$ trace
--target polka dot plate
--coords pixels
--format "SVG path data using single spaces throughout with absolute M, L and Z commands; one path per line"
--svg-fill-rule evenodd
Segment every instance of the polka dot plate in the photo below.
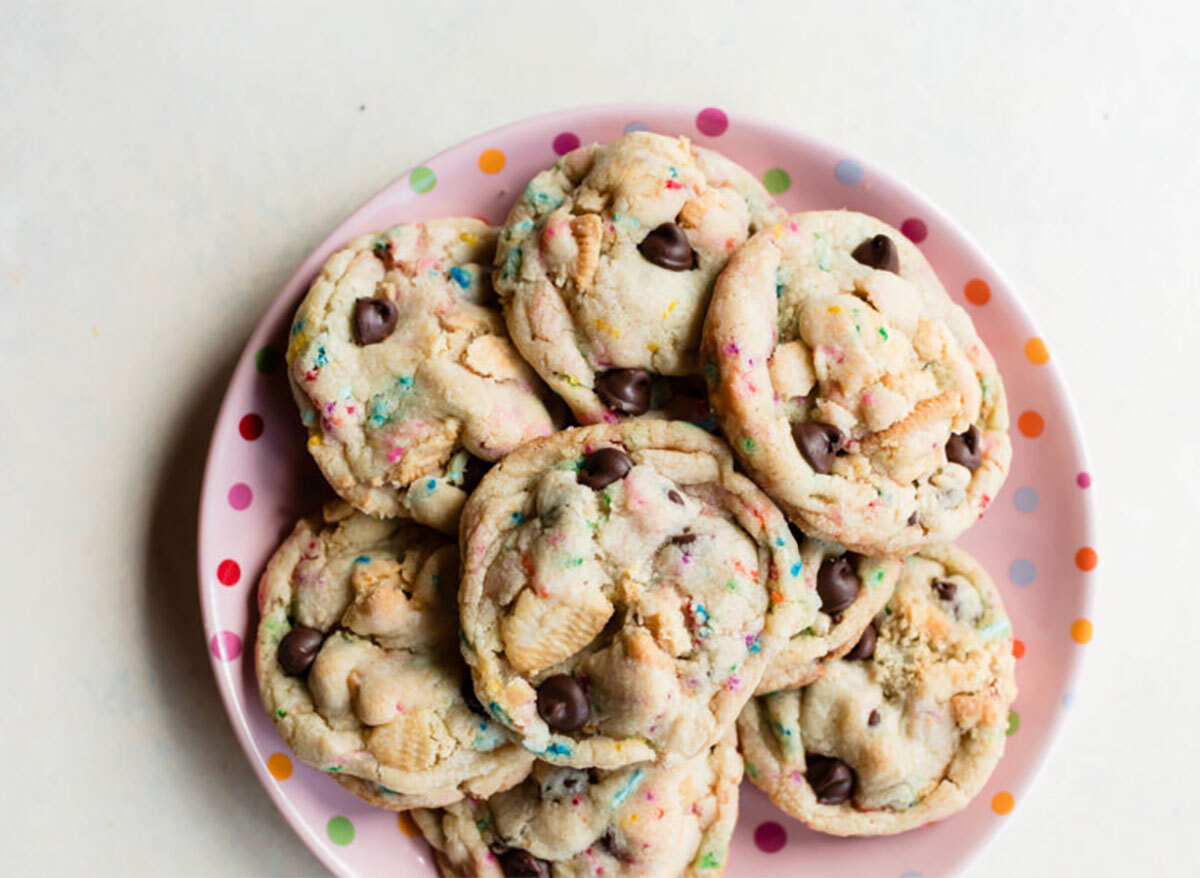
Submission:
M 464 142 L 406 173 L 358 209 L 311 254 L 277 297 L 242 353 L 215 426 L 201 500 L 199 575 L 207 644 L 224 703 L 253 770 L 296 831 L 330 870 L 341 875 L 434 874 L 430 855 L 408 819 L 361 803 L 326 777 L 292 758 L 260 706 L 252 665 L 256 583 L 266 561 L 295 518 L 319 506 L 328 491 L 307 456 L 304 437 L 282 366 L 287 326 L 301 296 L 325 259 L 349 238 L 398 223 L 450 215 L 476 215 L 498 224 L 531 176 L 580 143 L 605 141 L 636 128 L 683 135 L 724 152 L 754 172 L 788 210 L 850 208 L 880 216 L 922 247 L 953 297 L 966 308 L 998 361 L 1006 383 L 1013 422 L 1014 464 L 1006 486 L 962 543 L 985 564 L 999 584 L 1013 620 L 1020 696 L 1010 717 L 1007 753 L 983 793 L 961 815 L 891 839 L 850 840 L 819 836 L 777 810 L 747 782 L 727 875 L 943 875 L 963 867 L 1021 803 L 1071 704 L 1073 682 L 1093 632 L 1088 610 L 1099 558 L 1092 538 L 1091 485 L 1075 420 L 1048 346 L 994 267 L 954 223 L 913 192 L 861 159 L 789 130 L 719 109 L 633 105 L 574 110 L 522 121 Z

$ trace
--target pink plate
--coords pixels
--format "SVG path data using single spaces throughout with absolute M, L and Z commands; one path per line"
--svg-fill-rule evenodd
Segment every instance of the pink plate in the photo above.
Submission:
M 450 215 L 476 215 L 498 224 L 529 178 L 579 143 L 606 141 L 636 128 L 683 135 L 720 150 L 758 175 L 788 210 L 850 208 L 880 216 L 920 245 L 954 298 L 965 306 L 1002 369 L 1013 419 L 1014 465 L 1007 483 L 985 517 L 961 542 L 990 569 L 1005 598 L 1015 630 L 1020 697 L 1011 716 L 1007 753 L 984 791 L 965 812 L 938 824 L 889 839 L 847 840 L 818 835 L 777 810 L 747 782 L 727 875 L 942 875 L 962 868 L 1023 800 L 1071 704 L 1073 685 L 1092 629 L 1089 610 L 1097 556 L 1094 549 L 1089 477 L 1074 414 L 1049 353 L 1013 292 L 970 239 L 931 204 L 865 162 L 791 130 L 710 108 L 633 105 L 572 110 L 522 121 L 459 144 L 396 180 L 352 214 L 310 255 L 276 298 L 240 357 L 215 426 L 200 505 L 199 590 L 214 673 L 232 723 L 256 774 L 299 835 L 329 869 L 340 875 L 433 874 L 432 858 L 407 819 L 365 805 L 320 773 L 292 759 L 260 705 L 252 666 L 256 582 L 273 549 L 297 517 L 314 509 L 327 493 L 305 450 L 305 434 L 288 390 L 282 359 L 290 317 L 318 268 L 337 247 L 357 235 L 399 223 Z

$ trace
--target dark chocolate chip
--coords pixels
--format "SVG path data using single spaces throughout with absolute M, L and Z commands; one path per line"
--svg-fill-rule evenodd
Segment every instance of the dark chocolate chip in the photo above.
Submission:
M 460 691 L 466 705 L 471 711 L 482 716 L 487 717 L 488 715 L 477 697 L 471 677 L 467 676 L 463 681 L 460 688 Z
M 956 595 L 957 587 L 955 583 L 944 581 L 934 581 L 931 586 L 935 591 L 939 599 L 945 601 L 953 601 Z
M 595 391 L 602 403 L 610 410 L 621 414 L 638 415 L 645 413 L 649 409 L 651 397 L 652 374 L 647 370 L 642 368 L 613 369 L 603 373 L 597 378 Z
M 881 715 L 877 709 L 872 709 L 868 718 L 868 725 L 873 727 L 879 724 L 881 720 Z
M 817 755 L 809 755 L 806 760 L 806 779 L 813 790 L 818 801 L 823 804 L 841 804 L 849 800 L 853 793 L 856 781 L 854 771 L 844 762 L 836 758 Z
M 965 433 L 951 435 L 945 446 L 946 457 L 951 462 L 957 463 L 972 471 L 978 469 L 982 462 L 982 456 L 980 448 L 980 430 L 973 424 Z
M 852 553 L 847 553 L 835 559 L 827 558 L 822 562 L 817 575 L 817 589 L 821 602 L 821 610 L 829 615 L 839 614 L 850 606 L 857 596 L 860 588 L 860 582 L 856 567 L 857 556 Z
M 680 546 L 688 545 L 692 543 L 697 539 L 697 535 L 694 533 L 684 533 L 672 537 L 670 541 L 673 545 Z
M 833 426 L 813 422 L 795 423 L 791 428 L 794 441 L 802 455 L 816 473 L 827 474 L 831 472 L 834 456 L 845 447 L 845 437 L 839 429 Z
M 294 676 L 302 676 L 308 671 L 319 651 L 325 637 L 321 631 L 308 627 L 300 626 L 292 629 L 281 641 L 278 648 L 278 660 L 285 673 Z
M 633 465 L 627 454 L 617 448 L 605 447 L 594 452 L 586 457 L 577 477 L 578 482 L 595 490 L 601 489 L 608 485 L 625 477 Z
M 678 491 L 672 489 L 667 492 L 668 499 L 673 503 L 677 505 L 684 505 L 684 501 L 683 498 Z
M 462 479 L 463 483 L 462 488 L 470 494 L 490 469 L 492 464 L 470 454 L 463 469 Z
M 918 522 L 918 512 L 914 510 L 907 520 L 907 525 L 911 527 L 911 526 L 915 526 Z
M 682 228 L 673 222 L 668 222 L 660 225 L 648 233 L 638 246 L 639 252 L 651 263 L 672 271 L 692 270 L 695 264 L 695 256 L 686 234 Z
M 848 660 L 867 660 L 873 657 L 877 640 L 877 632 L 873 622 L 864 630 L 858 642 L 853 649 L 844 656 Z
M 894 242 L 887 235 L 879 234 L 871 238 L 864 240 L 851 254 L 854 259 L 860 263 L 876 269 L 897 273 L 899 265 L 898 255 Z
M 499 860 L 502 872 L 505 878 L 550 878 L 550 867 L 548 862 L 536 857 L 525 849 L 511 848 L 500 855 Z
M 537 711 L 542 718 L 553 730 L 565 732 L 573 731 L 581 727 L 589 719 L 590 709 L 586 695 L 579 681 L 566 674 L 557 674 L 548 678 L 539 686 L 537 694 Z
M 398 309 L 390 299 L 382 298 L 363 298 L 356 299 L 354 311 L 354 323 L 357 345 L 365 346 L 381 342 L 391 335 L 396 325 L 398 317 Z
M 382 240 L 376 243 L 373 249 L 374 255 L 383 262 L 386 271 L 392 271 L 395 267 L 395 263 L 390 241 Z

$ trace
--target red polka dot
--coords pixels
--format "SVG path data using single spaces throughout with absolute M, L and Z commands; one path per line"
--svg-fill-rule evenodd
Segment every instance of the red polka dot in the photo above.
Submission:
M 264 426 L 262 418 L 257 413 L 249 413 L 242 417 L 239 423 L 239 432 L 243 439 L 250 441 L 254 441 L 262 435 Z
M 1091 477 L 1089 473 L 1085 471 L 1081 471 L 1076 478 L 1077 485 L 1082 489 L 1086 489 L 1090 487 L 1091 483 Z
M 900 228 L 901 232 L 914 243 L 920 243 L 925 240 L 928 234 L 927 224 L 922 220 L 914 217 L 903 220 Z
M 240 657 L 242 650 L 242 640 L 235 632 L 224 630 L 213 635 L 209 642 L 210 650 L 216 658 L 226 661 L 233 661 Z
M 760 824 L 754 831 L 754 844 L 762 851 L 766 853 L 776 853 L 785 846 L 787 839 L 786 829 L 778 823 L 771 820 Z
M 1012 653 L 1015 658 L 1020 659 L 1025 655 L 1026 647 L 1023 641 L 1019 639 L 1014 639 L 1012 646 Z
M 564 155 L 580 146 L 580 139 L 574 132 L 560 132 L 554 139 L 552 145 L 553 149 L 557 155 Z
M 253 498 L 253 493 L 250 487 L 244 483 L 236 483 L 228 490 L 227 499 L 232 508 L 239 511 L 244 510 L 250 506 Z
M 710 107 L 702 110 L 696 117 L 696 128 L 704 135 L 714 137 L 724 134 L 728 127 L 728 119 L 726 113 L 718 108 Z
M 1045 426 L 1045 422 L 1043 416 L 1036 411 L 1028 410 L 1020 414 L 1017 421 L 1018 428 L 1021 434 L 1028 438 L 1037 438 L 1043 433 Z
M 226 586 L 234 586 L 240 579 L 241 571 L 237 562 L 231 559 L 225 559 L 220 562 L 217 569 L 217 577 L 220 583 Z
M 982 306 L 987 304 L 990 300 L 991 293 L 989 284 L 984 280 L 980 278 L 972 278 L 965 284 L 964 291 L 965 297 L 970 304 L 977 306 Z

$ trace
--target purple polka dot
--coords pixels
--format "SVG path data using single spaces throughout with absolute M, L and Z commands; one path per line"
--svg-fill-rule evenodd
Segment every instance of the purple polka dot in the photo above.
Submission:
M 787 839 L 786 830 L 779 823 L 772 821 L 762 822 L 754 831 L 754 841 L 758 849 L 766 853 L 776 853 L 785 846 Z
M 1036 579 L 1036 566 L 1032 560 L 1021 558 L 1013 561 L 1009 569 L 1009 577 L 1013 584 L 1019 587 L 1027 587 L 1033 584 Z
M 563 155 L 579 147 L 581 142 L 578 136 L 572 132 L 560 132 L 554 139 L 552 145 L 553 149 L 557 155 Z
M 862 181 L 864 174 L 863 168 L 857 161 L 847 158 L 839 161 L 835 167 L 834 171 L 836 179 L 843 185 L 857 185 Z
M 916 871 L 906 871 L 900 878 L 924 878 L 923 873 Z
M 627 134 L 639 131 L 649 131 L 648 126 L 644 123 L 640 121 L 632 121 L 626 125 L 623 131 Z
M 916 217 L 905 219 L 900 226 L 901 232 L 914 243 L 918 244 L 925 240 L 928 234 L 927 224 L 922 220 Z
M 1013 500 L 1015 508 L 1020 512 L 1025 513 L 1033 512 L 1038 507 L 1039 501 L 1039 497 L 1037 491 L 1031 486 L 1022 486 L 1016 490 Z
M 1071 709 L 1075 700 L 1075 696 L 1073 692 L 1065 692 L 1062 697 L 1061 702 L 1064 709 Z
M 232 508 L 236 510 L 244 510 L 250 506 L 253 498 L 253 494 L 251 489 L 246 483 L 236 483 L 229 490 L 227 497 L 229 503 Z
M 210 650 L 217 659 L 228 661 L 236 660 L 242 654 L 242 640 L 235 632 L 224 630 L 212 636 L 209 642 Z
M 724 111 L 713 106 L 702 110 L 696 117 L 696 126 L 700 133 L 710 137 L 716 137 L 724 134 L 728 127 L 728 118 Z
M 1076 478 L 1077 485 L 1082 489 L 1090 488 L 1091 483 L 1091 477 L 1089 473 L 1085 471 L 1081 471 Z

